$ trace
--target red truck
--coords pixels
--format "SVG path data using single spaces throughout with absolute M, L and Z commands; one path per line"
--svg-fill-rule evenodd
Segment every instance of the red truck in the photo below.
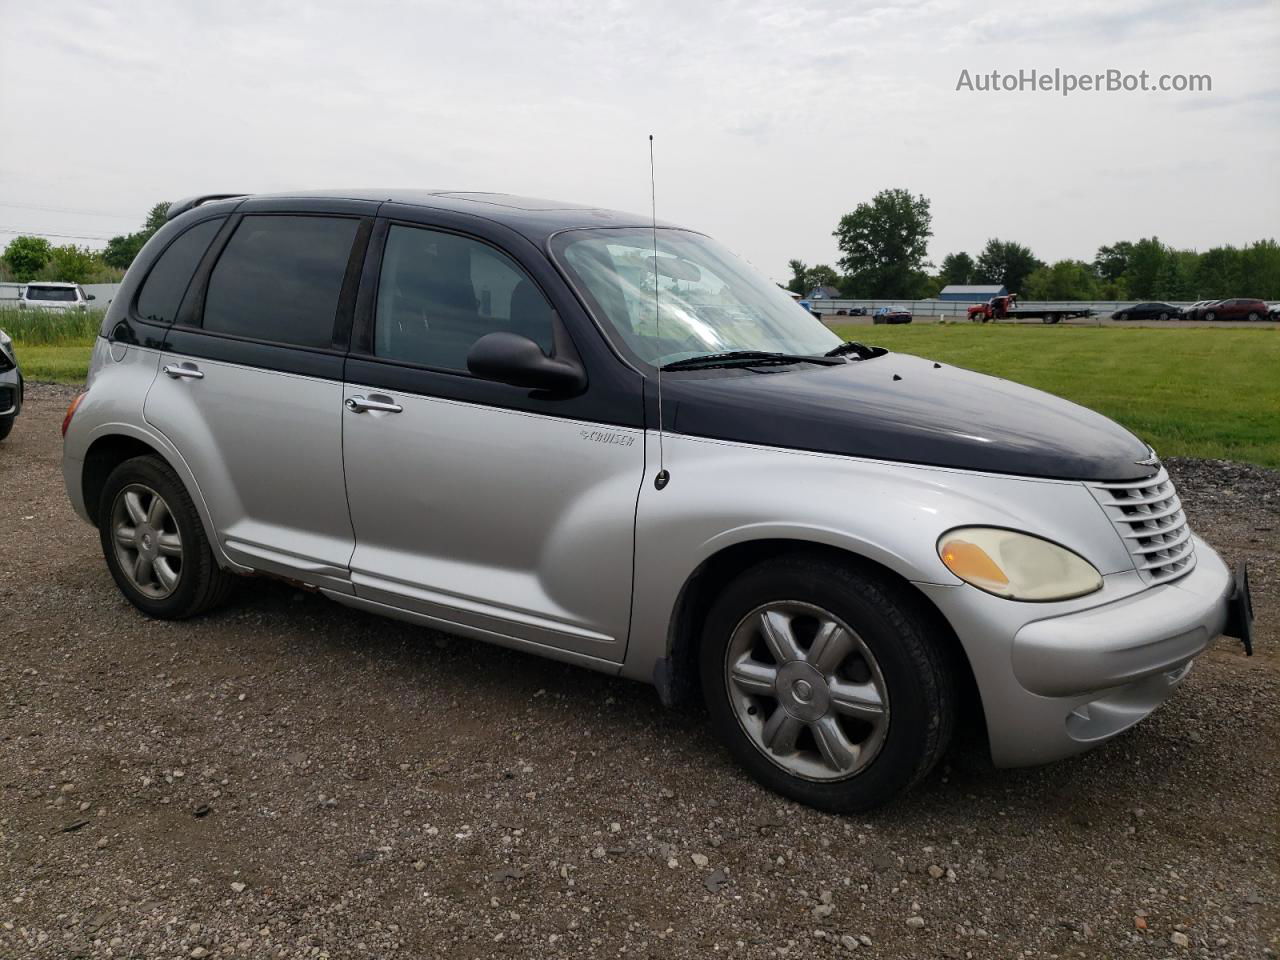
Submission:
M 1055 324 L 1064 319 L 1092 316 L 1094 311 L 1087 309 L 1067 309 L 1058 307 L 1045 309 L 1026 309 L 1017 307 L 1017 294 L 1008 294 L 991 298 L 987 302 L 970 306 L 967 311 L 968 319 L 972 322 L 984 322 L 1003 319 L 1039 319 L 1046 324 Z

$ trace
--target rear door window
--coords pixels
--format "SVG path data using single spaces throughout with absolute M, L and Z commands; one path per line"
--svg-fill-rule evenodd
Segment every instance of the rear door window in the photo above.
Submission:
M 219 218 L 202 222 L 192 227 L 172 242 L 159 257 L 144 281 L 137 300 L 137 313 L 140 318 L 155 323 L 171 324 L 175 321 L 182 299 L 199 262 L 224 220 Z
M 553 350 L 553 310 L 541 291 L 516 263 L 496 249 L 474 239 L 421 228 L 393 225 L 388 235 L 380 273 L 374 333 L 374 353 L 378 356 L 449 371 L 466 371 L 466 356 L 477 339 L 491 332 L 512 332 L 535 341 L 548 356 Z
M 353 218 L 277 215 L 245 215 L 211 273 L 203 313 L 204 330 L 289 345 L 312 347 L 332 347 L 338 303 L 359 221 Z

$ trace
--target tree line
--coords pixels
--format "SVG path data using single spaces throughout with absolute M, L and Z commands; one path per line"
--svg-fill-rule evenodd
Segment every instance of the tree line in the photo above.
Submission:
M 53 245 L 45 237 L 26 235 L 16 236 L 0 255 L 0 279 L 24 283 L 35 281 L 57 281 L 77 283 L 118 283 L 143 245 L 165 223 L 170 204 L 162 201 L 151 208 L 141 228 L 135 232 L 111 238 L 103 250 L 97 251 L 75 244 Z
M 818 286 L 834 287 L 846 299 L 932 299 L 948 284 L 999 284 L 1029 300 L 1164 300 L 1187 301 L 1243 297 L 1280 301 L 1280 246 L 1275 239 L 1259 240 L 1244 247 L 1220 246 L 1203 252 L 1175 248 L 1154 237 L 1099 246 L 1092 260 L 1066 259 L 1046 264 L 1026 244 L 991 237 L 976 258 L 964 251 L 947 254 L 937 267 L 925 259 L 933 225 L 929 199 L 900 188 L 882 191 L 841 218 L 834 232 L 841 255 L 836 266 L 789 261 L 791 276 L 787 289 L 805 296 Z

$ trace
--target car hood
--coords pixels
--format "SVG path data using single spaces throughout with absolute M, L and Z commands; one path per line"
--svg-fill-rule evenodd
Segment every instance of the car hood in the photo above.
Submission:
M 903 354 L 891 353 L 882 357 L 830 367 L 797 366 L 705 371 L 663 377 L 666 428 L 687 435 L 877 459 L 1026 476 L 1078 480 L 1122 480 L 1147 478 L 1156 472 L 1149 446 L 1112 420 L 1079 405 L 1017 383 Z

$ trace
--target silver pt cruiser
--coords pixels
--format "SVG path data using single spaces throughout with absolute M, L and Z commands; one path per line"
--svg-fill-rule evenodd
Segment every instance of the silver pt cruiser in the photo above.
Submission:
M 824 809 L 850 812 L 885 802 L 924 777 L 946 749 L 964 693 L 975 691 L 998 765 L 1035 764 L 1076 753 L 1124 731 L 1163 703 L 1216 635 L 1250 636 L 1248 584 L 1191 532 L 1169 478 L 1146 443 L 1095 412 L 1007 381 L 841 339 L 707 236 L 625 214 L 507 195 L 410 191 L 352 191 L 302 195 L 201 197 L 179 203 L 133 264 L 101 327 L 87 390 L 74 401 L 64 426 L 65 485 L 76 511 L 99 530 L 106 563 L 123 594 L 149 617 L 185 618 L 212 608 L 240 574 L 282 575 L 350 606 L 655 684 L 665 703 L 700 694 L 715 732 L 752 776 L 777 792 Z

